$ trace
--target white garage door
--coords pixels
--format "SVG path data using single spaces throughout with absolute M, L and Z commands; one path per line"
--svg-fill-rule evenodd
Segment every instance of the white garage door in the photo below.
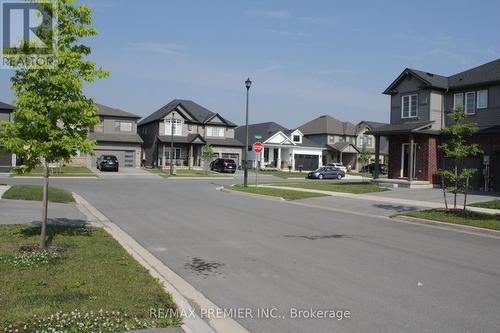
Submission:
M 135 153 L 135 151 L 112 150 L 100 150 L 96 149 L 95 151 L 95 155 L 93 158 L 93 164 L 95 167 L 95 162 L 98 157 L 102 155 L 113 155 L 117 157 L 120 166 L 123 167 L 134 167 Z

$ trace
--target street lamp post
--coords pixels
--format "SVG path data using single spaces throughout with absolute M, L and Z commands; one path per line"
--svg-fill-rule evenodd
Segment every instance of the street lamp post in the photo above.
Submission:
M 243 160 L 244 158 L 244 186 L 247 187 L 248 185 L 248 160 L 249 132 L 248 124 L 249 120 L 249 90 L 251 86 L 252 82 L 249 78 L 245 81 L 246 90 L 247 88 L 246 103 L 246 113 L 245 134 L 245 145 L 243 153 L 244 153 Z
M 173 163 L 173 159 L 174 149 L 173 151 L 174 145 L 174 128 L 175 112 L 172 112 L 171 127 L 171 139 L 170 158 L 170 175 L 172 175 L 174 174 Z

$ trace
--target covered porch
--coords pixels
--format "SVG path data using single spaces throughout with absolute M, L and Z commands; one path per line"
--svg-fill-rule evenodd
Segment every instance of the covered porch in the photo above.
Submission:
M 324 164 L 333 163 L 339 163 L 343 165 L 349 169 L 347 170 L 357 170 L 358 166 L 358 155 L 359 151 L 353 144 L 346 142 L 338 142 L 327 146 L 324 157 Z
M 164 168 L 170 166 L 172 164 L 181 167 L 202 167 L 202 148 L 206 143 L 200 135 L 189 135 L 186 137 L 173 136 L 173 141 L 171 136 L 159 136 L 156 147 L 157 151 L 157 166 Z
M 265 144 L 263 153 L 254 155 L 254 167 L 259 167 L 263 169 L 274 169 L 298 171 L 299 170 L 314 170 L 321 166 L 322 166 L 322 149 L 314 149 L 306 147 L 300 147 L 289 145 L 275 145 Z
M 420 186 L 425 183 L 430 184 L 438 183 L 434 173 L 438 168 L 438 141 L 439 131 L 432 129 L 433 122 L 412 122 L 410 123 L 389 125 L 383 126 L 370 132 L 375 138 L 375 162 L 374 179 L 379 178 L 380 142 L 380 136 L 386 136 L 389 142 L 389 153 L 388 178 L 398 180 L 405 181 L 411 184 L 418 182 Z

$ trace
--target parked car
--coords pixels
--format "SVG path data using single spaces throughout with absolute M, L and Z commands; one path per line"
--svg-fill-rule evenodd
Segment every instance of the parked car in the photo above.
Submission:
M 102 155 L 97 158 L 96 162 L 96 166 L 98 170 L 103 171 L 109 170 L 110 171 L 114 171 L 118 172 L 119 170 L 119 163 L 117 157 L 113 155 Z
M 375 163 L 371 163 L 362 167 L 361 172 L 372 173 L 372 175 L 375 169 Z M 388 170 L 387 166 L 384 164 L 379 164 L 379 173 L 382 174 L 387 174 Z
M 312 179 L 339 179 L 339 180 L 345 177 L 345 171 L 341 170 L 338 168 L 330 166 L 326 166 L 324 167 L 319 168 L 316 170 L 308 173 L 307 178 Z
M 346 168 L 343 164 L 339 163 L 328 163 L 330 164 L 326 164 L 326 166 L 333 167 L 334 167 L 343 171 L 344 173 L 347 172 L 347 166 Z
M 220 173 L 226 172 L 235 173 L 237 166 L 234 160 L 230 159 L 226 159 L 218 158 L 211 163 L 211 170 L 213 171 L 222 172 Z

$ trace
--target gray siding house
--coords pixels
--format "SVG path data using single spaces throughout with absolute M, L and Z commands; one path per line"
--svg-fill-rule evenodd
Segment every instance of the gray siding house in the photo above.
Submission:
M 445 76 L 418 70 L 407 68 L 391 83 L 384 93 L 390 96 L 391 103 L 390 112 L 391 123 L 374 129 L 370 133 L 377 137 L 384 136 L 388 137 L 390 158 L 389 165 L 389 178 L 399 178 L 411 181 L 418 180 L 438 184 L 439 180 L 433 174 L 439 167 L 446 166 L 448 161 L 441 156 L 438 146 L 448 139 L 441 130 L 451 123 L 447 113 L 457 107 L 463 107 L 467 114 L 467 120 L 478 125 L 479 131 L 472 139 L 484 151 L 484 155 L 467 160 L 464 167 L 479 169 L 472 184 L 476 188 L 486 187 L 500 192 L 500 58 L 474 68 L 449 76 Z
M 190 100 L 175 99 L 166 105 L 142 120 L 138 124 L 138 132 L 144 142 L 145 165 L 153 167 L 164 167 L 170 164 L 171 145 L 173 140 L 172 162 L 177 166 L 196 167 L 202 166 L 202 147 L 206 144 L 211 144 L 214 154 L 213 158 L 230 158 L 235 160 L 237 164 L 241 165 L 243 143 L 235 139 L 234 132 L 236 124 Z
M 0 141 L 0 172 L 10 172 L 11 168 L 15 165 L 16 158 L 13 154 L 3 151 L 3 146 Z M 0 121 L 12 121 L 12 113 L 14 110 L 14 106 L 1 102 L 0 103 Z
M 102 155 L 113 155 L 117 157 L 121 167 L 140 167 L 142 159 L 142 139 L 137 133 L 137 122 L 140 116 L 118 109 L 103 105 L 97 104 L 98 109 L 97 114 L 100 119 L 100 123 L 94 126 L 90 131 L 89 138 L 96 141 L 96 146 L 94 150 L 94 155 L 81 154 L 73 159 L 73 163 L 83 165 L 89 167 L 95 167 L 95 162 L 98 157 Z

